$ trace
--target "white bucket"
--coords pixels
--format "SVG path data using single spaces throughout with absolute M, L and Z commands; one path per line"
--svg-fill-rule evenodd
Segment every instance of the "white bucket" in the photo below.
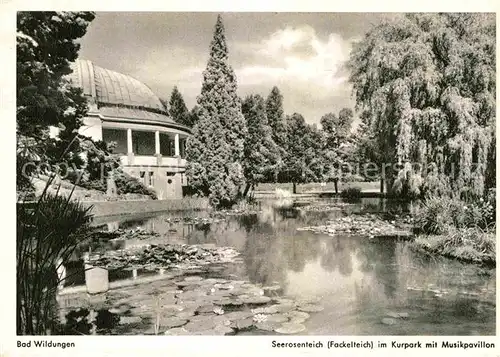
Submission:
M 96 294 L 105 292 L 109 290 L 109 279 L 108 270 L 103 268 L 98 267 L 94 267 L 88 264 L 85 264 L 85 278 L 87 290 L 88 294 Z

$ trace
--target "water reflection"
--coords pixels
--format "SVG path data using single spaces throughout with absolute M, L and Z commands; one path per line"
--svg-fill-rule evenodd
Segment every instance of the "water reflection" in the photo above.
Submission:
M 295 230 L 299 227 L 322 224 L 328 220 L 355 212 L 389 210 L 400 212 L 407 208 L 399 206 L 391 208 L 389 204 L 366 200 L 357 205 L 347 207 L 344 211 L 309 212 L 293 209 L 275 209 L 270 205 L 264 206 L 261 213 L 242 216 L 231 216 L 221 222 L 198 224 L 174 220 L 180 214 L 172 213 L 117 223 L 119 228 L 142 227 L 159 233 L 161 237 L 155 238 L 150 242 L 181 242 L 191 244 L 212 243 L 221 246 L 232 246 L 243 253 L 243 266 L 228 267 L 230 274 L 247 278 L 252 282 L 267 285 L 278 283 L 283 287 L 286 295 L 298 297 L 305 296 L 318 296 L 323 298 L 324 312 L 309 319 L 308 331 L 313 334 L 488 334 L 495 334 L 495 270 L 487 270 L 471 265 L 465 265 L 455 261 L 418 254 L 409 249 L 406 243 L 395 240 L 369 240 L 363 237 L 324 236 Z M 409 322 L 395 327 L 382 325 L 380 321 L 386 311 L 403 310 L 410 314 Z M 107 243 L 101 245 L 101 249 L 114 249 Z M 112 272 L 109 277 L 112 281 L 120 273 Z M 117 225 L 114 221 L 109 227 L 116 229 Z M 196 215 L 208 215 L 197 211 Z M 127 278 L 134 273 L 126 272 Z

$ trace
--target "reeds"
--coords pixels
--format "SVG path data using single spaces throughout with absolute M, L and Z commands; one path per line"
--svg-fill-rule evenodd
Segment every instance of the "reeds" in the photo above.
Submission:
M 58 325 L 55 315 L 57 289 L 64 277 L 58 276 L 57 272 L 61 266 L 62 262 L 67 260 L 72 254 L 80 241 L 84 239 L 88 229 L 91 217 L 89 213 L 91 207 L 86 208 L 79 203 L 71 200 L 71 195 L 64 197 L 60 196 L 58 190 L 55 195 L 46 192 L 54 180 L 52 176 L 48 181 L 44 191 L 35 203 L 29 204 L 23 202 L 17 203 L 17 240 L 16 244 L 17 266 L 17 335 L 41 335 L 50 334 Z

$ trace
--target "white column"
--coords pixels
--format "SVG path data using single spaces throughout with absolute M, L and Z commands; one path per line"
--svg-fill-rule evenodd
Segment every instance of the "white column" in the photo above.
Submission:
M 158 156 L 160 153 L 160 138 L 159 131 L 155 131 L 155 152 Z
M 133 153 L 132 133 L 132 132 L 131 128 L 127 129 L 127 147 L 128 153 Z
M 179 139 L 179 134 L 175 134 L 175 156 L 180 156 L 180 152 Z

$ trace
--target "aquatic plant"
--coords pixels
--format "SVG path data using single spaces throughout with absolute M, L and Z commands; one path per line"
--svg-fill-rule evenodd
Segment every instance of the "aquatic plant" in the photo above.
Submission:
M 56 297 L 57 290 L 64 277 L 58 274 L 63 261 L 67 260 L 73 253 L 80 241 L 84 239 L 91 217 L 89 213 L 91 207 L 86 208 L 78 202 L 71 200 L 71 194 L 68 198 L 57 195 L 48 194 L 47 190 L 53 180 L 53 176 L 47 183 L 46 187 L 40 198 L 33 204 L 22 202 L 17 204 L 17 233 L 16 250 L 17 264 L 16 268 L 17 288 L 17 334 L 35 335 L 46 334 L 55 329 L 58 324 L 55 317 Z

